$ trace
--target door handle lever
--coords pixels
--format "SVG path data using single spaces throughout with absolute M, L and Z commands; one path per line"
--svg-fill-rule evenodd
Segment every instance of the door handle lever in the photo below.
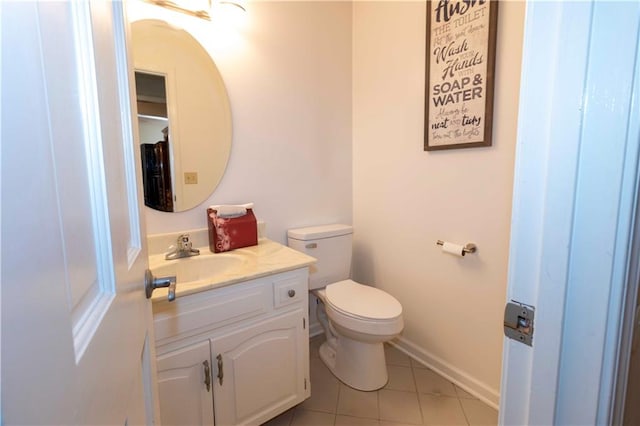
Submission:
M 155 278 L 153 274 L 148 268 L 145 273 L 145 294 L 147 299 L 151 298 L 153 291 L 158 288 L 164 288 L 168 287 L 168 301 L 172 301 L 175 300 L 176 276 L 158 277 L 160 278 Z

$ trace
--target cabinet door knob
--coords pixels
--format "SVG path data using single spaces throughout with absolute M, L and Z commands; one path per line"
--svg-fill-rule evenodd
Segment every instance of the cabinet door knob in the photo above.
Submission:
M 222 385 L 223 383 L 223 379 L 224 375 L 223 370 L 223 362 L 221 354 L 218 354 L 216 358 L 217 360 L 218 372 L 217 377 L 219 380 L 219 384 Z
M 209 362 L 210 361 L 206 360 L 203 362 L 204 368 L 204 373 L 205 377 L 204 382 L 206 386 L 206 388 L 208 392 L 210 391 L 211 383 L 211 374 L 210 369 Z
M 295 290 L 291 289 L 289 290 L 288 291 L 288 296 L 290 297 L 294 297 L 296 293 Z

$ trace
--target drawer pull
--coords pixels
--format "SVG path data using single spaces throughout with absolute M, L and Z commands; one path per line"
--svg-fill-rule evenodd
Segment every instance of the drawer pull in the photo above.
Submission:
M 290 298 L 293 298 L 294 297 L 296 293 L 294 289 L 292 289 L 288 290 L 288 293 L 287 293 Z
M 222 385 L 223 383 L 223 379 L 224 375 L 223 370 L 223 360 L 221 354 L 218 354 L 216 358 L 217 360 L 218 372 L 217 377 L 219 380 L 219 384 Z
M 209 362 L 210 361 L 206 360 L 203 362 L 204 368 L 204 372 L 205 378 L 204 382 L 206 386 L 207 391 L 210 392 L 211 382 L 211 374 L 210 369 Z

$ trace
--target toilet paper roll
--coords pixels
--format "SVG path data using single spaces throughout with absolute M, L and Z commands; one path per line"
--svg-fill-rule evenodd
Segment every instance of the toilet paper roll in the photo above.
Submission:
M 453 255 L 459 256 L 463 256 L 465 255 L 464 248 L 462 245 L 455 244 L 448 242 L 444 242 L 442 246 L 442 251 Z

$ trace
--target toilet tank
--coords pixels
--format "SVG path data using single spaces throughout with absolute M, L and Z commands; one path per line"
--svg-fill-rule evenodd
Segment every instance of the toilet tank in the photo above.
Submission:
M 309 289 L 323 288 L 329 284 L 350 278 L 352 247 L 352 227 L 348 225 L 333 224 L 293 229 L 288 231 L 288 246 L 316 258 L 318 262 L 310 267 Z

